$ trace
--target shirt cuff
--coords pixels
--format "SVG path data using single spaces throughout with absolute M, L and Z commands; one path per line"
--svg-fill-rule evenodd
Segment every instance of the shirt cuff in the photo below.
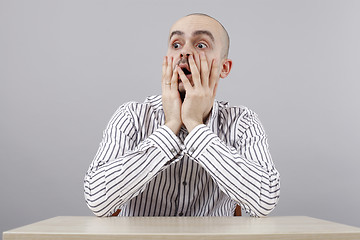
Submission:
M 185 150 L 189 157 L 193 158 L 196 162 L 199 156 L 208 145 L 209 147 L 209 143 L 216 139 L 218 136 L 211 131 L 206 125 L 202 124 L 200 124 L 193 129 L 185 139 L 184 142 Z
M 162 152 L 164 152 L 169 159 L 172 159 L 180 153 L 182 149 L 181 146 L 181 142 L 179 138 L 173 133 L 171 129 L 164 125 L 163 125 L 154 132 L 149 138 L 155 145 L 160 148 Z

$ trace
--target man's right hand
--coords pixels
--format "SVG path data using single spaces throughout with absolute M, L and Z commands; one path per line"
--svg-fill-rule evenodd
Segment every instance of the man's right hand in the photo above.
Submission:
M 176 135 L 178 134 L 182 125 L 181 114 L 181 109 L 182 103 L 178 89 L 178 73 L 176 67 L 173 71 L 172 65 L 173 67 L 173 57 L 169 57 L 165 56 L 162 67 L 162 100 L 163 108 L 165 116 L 165 125 L 171 129 Z

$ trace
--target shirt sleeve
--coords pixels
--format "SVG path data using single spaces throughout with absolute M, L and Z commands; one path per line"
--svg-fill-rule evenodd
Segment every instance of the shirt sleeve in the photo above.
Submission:
M 239 204 L 252 216 L 260 217 L 268 215 L 274 208 L 278 202 L 280 191 L 280 176 L 274 165 L 270 155 L 266 135 L 260 122 L 257 118 L 255 114 L 246 114 L 246 117 L 238 121 L 236 132 L 236 142 L 235 146 L 229 146 L 223 141 L 206 126 L 202 125 L 197 126 L 187 137 L 184 142 L 186 154 L 206 169 L 219 186 L 221 190 Z M 246 127 L 244 131 L 244 124 Z
M 86 203 L 96 216 L 110 216 L 123 204 L 140 193 L 145 189 L 147 183 L 172 162 L 180 159 L 181 149 L 181 142 L 173 132 L 165 126 L 160 127 L 143 140 L 139 142 L 137 140 L 137 129 L 131 113 L 127 112 L 125 107 L 121 107 L 113 116 L 104 132 L 102 141 L 96 155 L 91 164 L 85 176 L 84 183 L 84 192 Z

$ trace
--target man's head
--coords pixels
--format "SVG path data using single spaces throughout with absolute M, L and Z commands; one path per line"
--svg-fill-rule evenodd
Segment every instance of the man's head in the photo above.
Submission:
M 210 67 L 212 60 L 216 58 L 218 61 L 220 71 L 219 74 L 219 78 L 225 78 L 230 73 L 232 62 L 228 57 L 229 45 L 229 37 L 227 32 L 220 22 L 210 16 L 203 14 L 191 14 L 178 20 L 170 29 L 167 56 L 174 58 L 174 66 L 179 65 L 191 82 L 192 78 L 187 59 L 188 59 L 189 54 L 204 52 L 207 58 Z M 179 85 L 179 91 L 184 93 L 184 88 L 181 82 Z

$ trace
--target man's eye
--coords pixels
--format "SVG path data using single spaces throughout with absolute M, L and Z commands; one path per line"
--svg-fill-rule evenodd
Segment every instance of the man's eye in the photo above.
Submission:
M 173 48 L 177 49 L 178 48 L 180 47 L 180 44 L 178 43 L 173 43 Z
M 202 49 L 207 48 L 207 45 L 203 43 L 198 43 L 197 46 L 197 48 Z

